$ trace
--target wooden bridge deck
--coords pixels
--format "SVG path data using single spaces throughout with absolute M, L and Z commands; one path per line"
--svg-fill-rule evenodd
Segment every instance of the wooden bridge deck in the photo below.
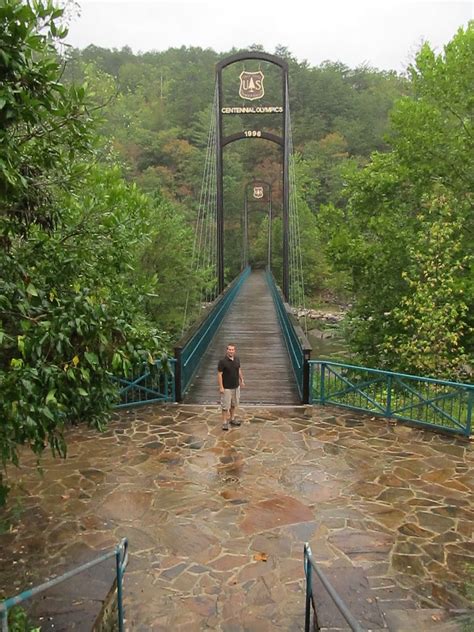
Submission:
M 263 271 L 253 271 L 247 279 L 229 310 L 208 349 L 204 355 L 190 388 L 184 399 L 185 403 L 214 404 L 220 400 L 217 383 L 217 366 L 219 359 L 225 355 L 225 350 L 228 343 L 234 343 L 237 348 L 237 354 L 240 358 L 246 386 L 241 392 L 241 404 L 299 404 L 300 400 L 292 368 L 271 295 Z

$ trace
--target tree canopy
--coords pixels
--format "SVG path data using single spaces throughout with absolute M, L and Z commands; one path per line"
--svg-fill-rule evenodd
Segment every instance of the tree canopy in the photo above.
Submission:
M 397 101 L 391 116 L 390 152 L 375 152 L 365 168 L 349 174 L 346 190 L 347 204 L 342 212 L 329 205 L 323 213 L 332 227 L 331 254 L 341 268 L 350 271 L 355 299 L 350 325 L 351 341 L 364 360 L 377 366 L 454 379 L 464 377 L 472 361 L 474 300 L 472 267 L 474 215 L 472 211 L 474 162 L 473 138 L 474 24 L 459 30 L 442 54 L 436 55 L 427 44 L 422 47 L 409 71 L 413 94 Z
M 59 44 L 67 32 L 61 25 L 62 12 L 51 2 L 24 3 L 17 0 L 8 0 L 0 6 L 0 112 L 0 417 L 0 451 L 2 468 L 18 461 L 18 445 L 27 445 L 39 455 L 48 444 L 56 454 L 65 454 L 63 431 L 69 425 L 84 420 L 100 428 L 118 393 L 109 376 L 126 373 L 135 363 L 152 362 L 166 349 L 169 338 L 160 325 L 176 326 L 177 316 L 168 308 L 161 318 L 151 318 L 147 295 L 162 297 L 160 288 L 168 286 L 168 280 L 158 277 L 159 257 L 152 267 L 143 265 L 149 248 L 160 240 L 173 247 L 177 239 L 190 238 L 191 232 L 179 214 L 170 221 L 170 204 L 156 195 L 152 198 L 140 191 L 135 184 L 127 183 L 106 146 L 98 136 L 94 121 L 95 99 L 85 85 L 62 83 L 64 61 L 59 54 Z M 188 251 L 175 250 L 173 275 L 189 278 Z M 0 470 L 0 501 L 6 489 Z
M 113 146 L 128 167 L 128 177 L 149 192 L 159 189 L 191 219 L 196 213 L 215 88 L 215 65 L 220 59 L 238 51 L 234 49 L 221 55 L 209 49 L 180 47 L 160 52 L 133 54 L 129 48 L 111 50 L 90 46 L 82 51 L 71 50 L 65 75 L 70 79 L 100 76 L 100 86 L 108 86 L 108 92 L 102 91 L 103 102 L 115 90 L 116 95 L 103 110 L 102 134 L 113 140 Z M 344 170 L 368 162 L 372 150 L 387 150 L 385 136 L 389 129 L 389 112 L 395 99 L 410 90 L 407 81 L 393 72 L 382 72 L 366 66 L 351 69 L 340 63 L 326 62 L 317 67 L 296 60 L 286 48 L 280 48 L 274 52 L 285 58 L 289 64 L 291 117 L 295 150 L 302 156 L 298 166 L 307 174 L 300 198 L 316 216 L 320 205 L 332 202 L 340 207 Z M 252 178 L 273 182 L 273 198 L 275 214 L 281 213 L 281 157 L 278 150 L 266 141 L 248 140 L 230 145 L 225 154 L 226 244 L 228 279 L 234 277 L 240 266 L 240 235 L 234 231 L 240 225 L 245 187 Z M 325 273 L 328 269 L 324 260 L 325 238 L 322 232 L 315 246 L 319 253 L 317 260 L 322 267 L 313 268 L 314 258 L 307 252 L 306 267 L 309 294 L 331 283 Z M 259 235 L 258 240 L 251 244 L 250 252 L 256 256 L 265 231 L 264 214 L 254 214 L 252 234 Z M 265 71 L 266 91 L 278 100 L 281 90 L 269 66 Z M 230 76 L 224 79 L 224 95 L 230 95 L 241 71 L 240 67 L 228 70 Z M 248 122 L 235 115 L 229 124 L 233 131 L 243 128 Z M 281 257 L 281 240 L 275 242 L 276 263 Z

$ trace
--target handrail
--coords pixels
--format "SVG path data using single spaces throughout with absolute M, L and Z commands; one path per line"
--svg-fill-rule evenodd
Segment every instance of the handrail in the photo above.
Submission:
M 434 378 L 420 376 L 381 369 L 372 368 L 363 366 L 343 363 L 337 361 L 327 360 L 313 359 L 310 364 L 319 364 L 323 363 L 341 367 L 367 371 L 368 372 L 380 374 L 382 373 L 404 378 L 415 378 L 421 381 L 438 384 L 441 384 L 451 386 L 462 386 L 474 389 L 474 385 Z
M 310 360 L 309 364 L 310 368 L 309 389 L 311 403 L 331 404 L 405 421 L 451 433 L 455 433 L 470 437 L 474 405 L 474 385 L 371 368 L 323 360 Z
M 176 359 L 167 357 L 164 363 L 160 360 L 156 360 L 152 365 L 147 362 L 143 362 L 142 366 L 135 369 L 129 378 L 111 375 L 111 379 L 119 385 L 119 391 L 120 403 L 115 406 L 115 408 L 122 408 L 144 404 L 149 404 L 159 402 L 164 402 L 175 401 L 175 369 Z
M 310 632 L 311 602 L 313 598 L 312 575 L 312 570 L 314 570 L 326 590 L 341 614 L 348 624 L 353 632 L 365 632 L 354 617 L 345 603 L 331 584 L 323 572 L 318 567 L 312 556 L 311 548 L 308 543 L 304 543 L 304 567 L 306 582 L 306 596 L 305 619 L 305 632 Z M 317 615 L 315 611 L 316 622 L 316 626 L 318 630 L 320 629 L 317 620 Z
M 201 359 L 230 305 L 240 290 L 243 283 L 250 273 L 251 269 L 249 265 L 232 282 L 216 300 L 203 321 L 193 327 L 175 346 L 176 370 L 175 390 L 176 394 L 176 400 L 180 401 L 188 387 L 197 369 Z
M 116 566 L 117 594 L 118 612 L 118 626 L 119 632 L 124 632 L 122 581 L 125 570 L 128 563 L 128 538 L 124 538 L 116 545 L 112 551 L 102 555 L 97 558 L 40 585 L 25 591 L 0 603 L 0 618 L 2 626 L 2 632 L 8 632 L 8 611 L 14 606 L 19 604 L 36 595 L 81 573 L 86 570 L 95 566 L 115 556 Z
M 308 363 L 310 359 L 312 348 L 300 327 L 296 327 L 293 323 L 289 315 L 291 308 L 284 300 L 281 291 L 277 285 L 273 275 L 268 267 L 266 273 L 267 282 L 271 292 L 285 342 L 292 366 L 302 403 L 308 403 L 310 396 L 309 385 L 310 379 Z

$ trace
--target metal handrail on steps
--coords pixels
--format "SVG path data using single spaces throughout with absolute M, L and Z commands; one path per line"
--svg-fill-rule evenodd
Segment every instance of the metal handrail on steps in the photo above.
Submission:
M 312 569 L 316 573 L 322 584 L 332 599 L 339 611 L 350 627 L 353 632 L 365 632 L 349 610 L 347 606 L 333 587 L 323 572 L 318 567 L 313 559 L 311 549 L 308 543 L 304 543 L 304 568 L 306 580 L 306 596 L 305 619 L 305 632 L 310 632 L 311 610 L 311 602 L 313 599 L 312 574 Z M 316 611 L 314 611 L 315 617 L 315 626 L 318 631 L 320 629 L 318 624 Z
M 124 632 L 123 600 L 122 589 L 122 581 L 125 570 L 128 563 L 128 540 L 124 538 L 112 550 L 78 567 L 40 585 L 25 591 L 0 603 L 0 610 L 1 632 L 8 632 L 9 628 L 8 623 L 8 614 L 10 609 L 19 604 L 42 592 L 75 576 L 115 556 L 117 591 L 118 621 L 118 628 L 119 632 Z

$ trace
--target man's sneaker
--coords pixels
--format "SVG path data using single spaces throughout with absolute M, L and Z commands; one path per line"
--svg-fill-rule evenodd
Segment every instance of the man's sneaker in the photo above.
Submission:
M 235 426 L 239 426 L 241 425 L 241 421 L 237 419 L 231 419 L 230 422 L 231 425 Z
M 224 423 L 222 426 L 222 430 L 228 431 L 229 430 L 229 426 L 228 423 Z

